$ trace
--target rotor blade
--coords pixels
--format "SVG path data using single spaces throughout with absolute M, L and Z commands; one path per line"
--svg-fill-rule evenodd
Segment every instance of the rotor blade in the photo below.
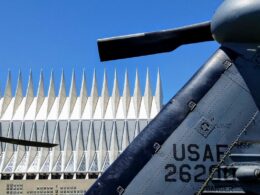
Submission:
M 28 146 L 38 147 L 42 147 L 49 148 L 57 146 L 58 144 L 49 143 L 45 142 L 27 141 L 28 140 L 15 139 L 11 138 L 3 137 L 0 136 L 0 142 L 4 142 L 14 144 Z
M 100 58 L 101 61 L 105 61 L 126 58 L 146 55 L 167 52 L 171 51 L 184 44 L 187 44 L 214 40 L 213 39 L 210 28 L 210 22 L 206 22 L 202 23 L 196 24 L 189 26 L 169 30 L 165 30 L 156 32 L 144 33 L 130 35 L 126 36 L 122 36 L 110 38 L 100 39 L 98 41 L 98 46 Z

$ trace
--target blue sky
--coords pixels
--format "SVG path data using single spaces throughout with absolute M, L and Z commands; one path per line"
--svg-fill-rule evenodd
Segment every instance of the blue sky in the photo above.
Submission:
M 128 69 L 131 87 L 134 87 L 135 68 L 139 69 L 142 90 L 144 86 L 147 66 L 150 70 L 151 82 L 155 87 L 157 71 L 160 67 L 165 102 L 176 93 L 220 45 L 213 42 L 184 46 L 171 53 L 159 54 L 150 56 L 113 61 L 102 63 L 99 60 L 96 42 L 97 38 L 102 38 L 133 33 L 153 31 L 172 28 L 210 20 L 216 8 L 223 0 L 159 0 L 112 0 L 108 1 L 92 0 L 41 0 L 8 1 L 0 0 L 0 78 L 1 94 L 3 94 L 8 70 L 11 69 L 12 77 L 13 91 L 15 90 L 18 72 L 20 68 L 23 76 L 24 93 L 28 77 L 29 71 L 32 70 L 34 80 L 35 94 L 39 78 L 39 71 L 43 69 L 45 81 L 46 93 L 51 69 L 54 71 L 56 91 L 59 85 L 61 69 L 64 69 L 68 93 L 72 69 L 75 69 L 77 80 L 77 86 L 79 90 L 82 70 L 86 70 L 88 92 L 91 86 L 93 70 L 96 69 L 99 88 L 101 90 L 104 69 L 107 70 L 109 89 L 112 90 L 114 69 L 117 69 L 120 88 L 122 91 L 124 71 Z

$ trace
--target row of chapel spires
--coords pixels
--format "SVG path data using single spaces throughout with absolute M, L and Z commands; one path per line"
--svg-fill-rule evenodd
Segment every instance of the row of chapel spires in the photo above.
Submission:
M 115 70 L 114 81 L 111 97 L 109 94 L 106 71 L 104 71 L 104 76 L 101 94 L 99 97 L 96 75 L 94 70 L 91 90 L 89 96 L 86 84 L 85 70 L 83 72 L 81 86 L 79 95 L 77 95 L 75 73 L 73 70 L 70 87 L 69 94 L 67 97 L 64 74 L 62 70 L 58 96 L 55 95 L 54 79 L 53 72 L 51 73 L 47 97 L 44 93 L 44 80 L 42 70 L 40 73 L 40 77 L 36 97 L 33 92 L 34 89 L 33 84 L 32 72 L 30 71 L 26 94 L 27 95 L 23 96 L 22 82 L 22 76 L 19 72 L 16 90 L 14 96 L 12 95 L 11 76 L 10 70 L 8 73 L 5 91 L 0 100 L 0 120 L 37 120 L 80 119 L 126 119 L 149 118 L 153 118 L 155 114 L 161 109 L 162 103 L 162 91 L 160 73 L 158 69 L 155 94 L 153 96 L 151 88 L 149 71 L 147 68 L 146 81 L 143 97 L 141 91 L 138 70 L 136 73 L 134 91 L 132 97 L 130 94 L 129 80 L 127 70 L 125 73 L 124 84 L 122 96 L 120 96 L 116 71 Z

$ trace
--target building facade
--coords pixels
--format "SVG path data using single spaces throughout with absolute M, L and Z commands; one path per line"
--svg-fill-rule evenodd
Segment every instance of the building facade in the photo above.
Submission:
M 156 89 L 154 95 L 152 92 L 150 82 L 149 72 L 147 71 L 145 88 L 143 93 L 141 90 L 137 71 L 136 75 L 133 95 L 130 94 L 130 89 L 127 71 L 125 74 L 124 87 L 122 93 L 119 90 L 117 77 L 115 72 L 112 93 L 109 93 L 106 72 L 104 76 L 101 94 L 98 93 L 97 80 L 94 72 L 91 91 L 89 96 L 87 91 L 85 74 L 83 72 L 81 88 L 78 96 L 76 88 L 75 74 L 72 75 L 69 93 L 67 97 L 64 75 L 62 72 L 58 96 L 55 95 L 54 78 L 53 74 L 51 74 L 47 97 L 45 97 L 43 75 L 41 72 L 36 96 L 34 95 L 32 74 L 30 74 L 25 96 L 23 96 L 22 81 L 22 77 L 20 73 L 17 83 L 16 92 L 12 95 L 11 76 L 9 72 L 8 76 L 5 91 L 0 100 L 0 136 L 27 140 L 56 143 L 59 145 L 51 149 L 23 146 L 1 143 L 0 170 L 0 187 L 8 194 L 82 194 L 87 187 L 92 184 L 95 180 L 118 156 L 160 110 L 162 105 L 162 91 L 159 71 L 157 76 Z

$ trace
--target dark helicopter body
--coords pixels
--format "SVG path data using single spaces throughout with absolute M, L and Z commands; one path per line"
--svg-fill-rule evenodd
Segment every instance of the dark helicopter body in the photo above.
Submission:
M 259 112 L 260 100 L 260 7 L 260 0 L 227 0 L 220 6 L 211 22 L 199 24 L 177 29 L 152 33 L 147 33 L 108 39 L 103 39 L 98 42 L 101 61 L 166 52 L 176 49 L 180 45 L 213 40 L 217 41 L 222 45 L 190 80 L 164 107 L 161 111 L 130 145 L 93 185 L 85 194 L 96 194 L 216 194 L 260 194 L 260 116 Z

